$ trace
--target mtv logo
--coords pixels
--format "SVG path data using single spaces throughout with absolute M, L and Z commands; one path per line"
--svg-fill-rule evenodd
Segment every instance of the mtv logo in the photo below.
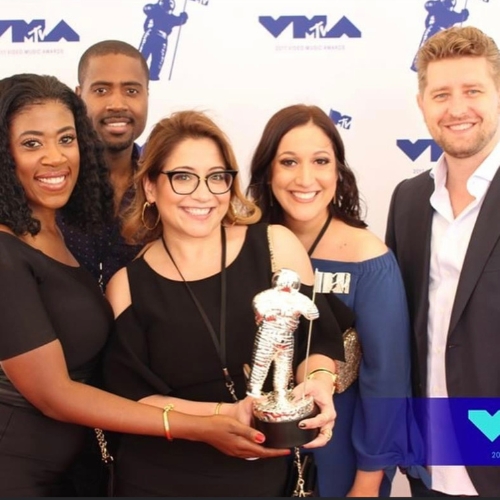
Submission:
M 435 163 L 439 159 L 443 152 L 441 148 L 434 140 L 430 139 L 419 139 L 414 142 L 410 140 L 406 139 L 400 139 L 396 141 L 399 148 L 410 160 L 415 161 L 427 150 L 430 149 L 430 161 Z
M 58 42 L 63 39 L 69 42 L 78 42 L 80 37 L 63 19 L 50 31 L 46 33 L 46 21 L 43 19 L 37 19 L 30 22 L 22 20 L 0 20 L 0 38 L 4 35 L 9 28 L 11 28 L 11 41 L 14 43 L 23 43 L 28 41 L 35 42 Z
M 343 115 L 339 112 L 335 110 L 331 109 L 330 108 L 329 116 L 332 121 L 338 126 L 345 129 L 350 129 L 351 124 L 352 120 L 352 117 L 347 115 Z
M 317 15 L 310 18 L 303 16 L 281 16 L 275 19 L 270 16 L 259 16 L 259 21 L 262 26 L 273 35 L 274 38 L 278 38 L 289 26 L 293 26 L 293 39 L 318 38 L 339 38 L 345 35 L 350 38 L 361 38 L 361 32 L 348 18 L 344 16 L 336 23 L 331 28 L 327 28 L 327 15 Z

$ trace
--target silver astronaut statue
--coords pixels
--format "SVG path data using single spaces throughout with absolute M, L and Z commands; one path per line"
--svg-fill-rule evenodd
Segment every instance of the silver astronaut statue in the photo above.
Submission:
M 296 427 L 298 422 L 314 414 L 317 410 L 311 397 L 294 398 L 292 394 L 294 343 L 294 333 L 297 328 L 302 315 L 311 321 L 319 317 L 318 309 L 310 298 L 299 292 L 301 282 L 297 273 L 288 269 L 280 269 L 272 277 L 272 288 L 263 291 L 255 296 L 252 303 L 258 328 L 254 344 L 251 370 L 248 384 L 247 395 L 258 398 L 254 403 L 253 410 L 257 428 L 266 434 L 266 445 L 276 447 L 289 447 L 304 444 L 315 437 Z M 263 394 L 262 389 L 272 363 L 274 363 L 273 384 L 273 391 Z M 276 426 L 271 424 L 287 424 L 291 425 Z

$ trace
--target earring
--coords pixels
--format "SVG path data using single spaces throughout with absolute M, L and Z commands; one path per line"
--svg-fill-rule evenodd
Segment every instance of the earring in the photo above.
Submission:
M 270 207 L 273 207 L 274 205 L 273 198 L 273 194 L 272 190 L 271 185 L 272 184 L 268 183 L 269 197 L 269 203 Z
M 141 216 L 141 220 L 145 228 L 149 231 L 151 231 L 155 229 L 158 225 L 160 221 L 160 216 L 159 212 L 158 212 L 155 224 L 152 227 L 147 225 L 145 219 L 146 210 L 154 206 L 155 205 L 154 201 L 153 203 L 149 203 L 148 201 L 145 201 L 142 208 Z

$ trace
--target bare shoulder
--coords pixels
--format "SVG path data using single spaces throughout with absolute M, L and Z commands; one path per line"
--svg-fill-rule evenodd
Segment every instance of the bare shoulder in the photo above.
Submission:
M 353 252 L 357 257 L 358 262 L 378 257 L 388 252 L 388 248 L 381 239 L 368 229 L 355 228 L 351 227 L 349 232 L 352 232 L 352 246 Z
M 273 250 L 276 255 L 281 255 L 292 254 L 296 252 L 307 254 L 302 244 L 295 234 L 291 230 L 284 226 L 276 224 L 269 225 L 269 234 Z
M 387 253 L 388 249 L 384 242 L 376 235 L 368 229 L 352 227 L 340 221 L 336 226 L 331 239 L 331 244 L 328 249 L 332 253 L 331 258 L 341 261 L 350 262 L 361 262 L 378 257 Z
M 7 226 L 3 224 L 0 224 L 0 232 L 4 232 L 15 236 L 14 232 Z
M 116 272 L 106 286 L 106 296 L 112 307 L 116 319 L 123 311 L 129 307 L 131 303 L 131 298 L 128 277 L 126 268 L 122 268 Z
M 304 247 L 300 241 L 291 230 L 283 226 L 274 224 L 270 226 L 270 234 L 271 246 L 277 268 L 288 268 L 297 272 L 301 278 L 302 283 L 310 285 L 313 281 L 313 272 L 310 260 Z

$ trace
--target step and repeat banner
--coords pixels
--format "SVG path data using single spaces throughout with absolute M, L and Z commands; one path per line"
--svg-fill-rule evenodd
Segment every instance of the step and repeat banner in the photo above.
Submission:
M 348 162 L 356 173 L 370 227 L 383 237 L 391 192 L 397 183 L 430 167 L 440 155 L 440 150 L 430 138 L 416 103 L 417 79 L 414 67 L 414 57 L 421 43 L 438 31 L 454 25 L 475 25 L 500 42 L 500 0 L 175 0 L 0 0 L 0 77 L 22 72 L 53 74 L 72 87 L 77 85 L 77 62 L 87 47 L 103 39 L 120 39 L 138 48 L 147 59 L 151 74 L 149 118 L 145 133 L 137 142 L 142 143 L 154 123 L 177 109 L 205 110 L 228 134 L 236 151 L 242 173 L 241 179 L 246 187 L 251 156 L 266 122 L 272 114 L 282 107 L 300 102 L 319 105 L 337 124 L 346 145 Z M 155 34 L 157 29 L 166 34 L 164 38 Z

